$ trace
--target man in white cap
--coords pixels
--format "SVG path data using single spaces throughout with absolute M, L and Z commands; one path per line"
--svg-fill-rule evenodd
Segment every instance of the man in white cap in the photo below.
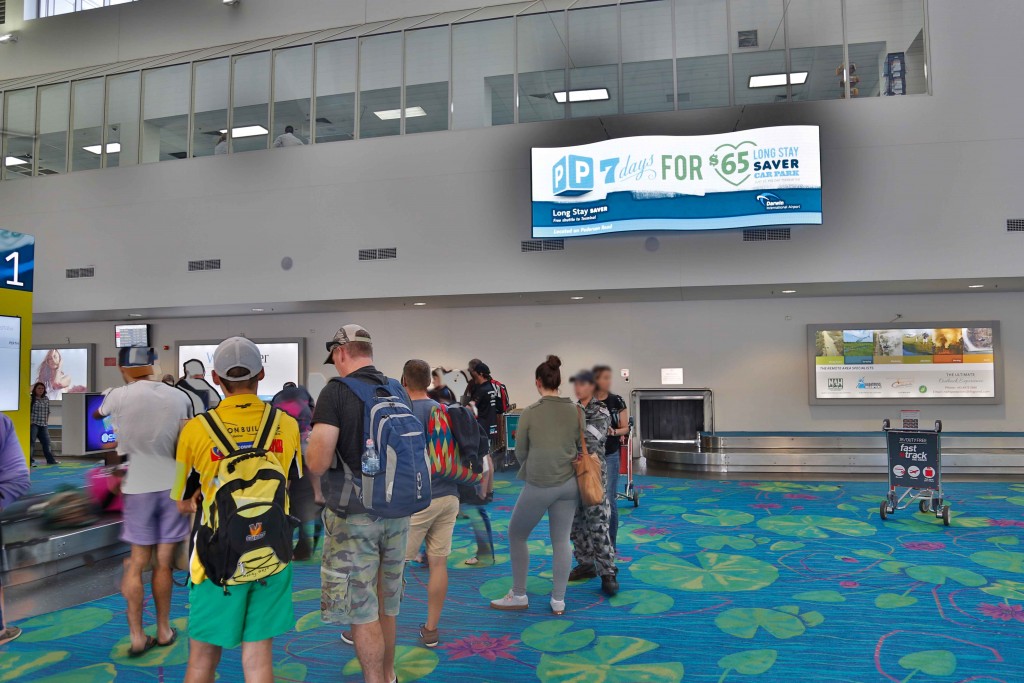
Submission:
M 213 683 L 223 649 L 241 646 L 244 675 L 246 683 L 272 683 L 274 679 L 272 656 L 272 639 L 294 628 L 291 564 L 262 580 L 221 587 L 208 577 L 207 569 L 194 550 L 190 564 L 190 651 L 185 683 Z M 282 413 L 272 436 L 263 432 L 264 421 L 273 430 L 270 415 L 257 395 L 259 382 L 265 377 L 261 354 L 254 342 L 241 337 L 233 337 L 222 342 L 215 351 L 213 381 L 224 391 L 224 398 L 214 411 L 230 442 L 240 449 L 254 448 L 255 440 L 266 444 L 266 454 L 276 459 L 282 470 L 293 478 L 302 476 L 301 445 L 298 423 L 291 416 Z M 177 452 L 177 473 L 171 494 L 183 514 L 200 512 L 202 524 L 209 526 L 221 461 L 228 456 L 214 440 L 204 418 L 197 417 L 187 424 L 181 434 Z M 193 495 L 188 489 L 192 478 L 198 479 L 199 488 Z M 252 534 L 258 540 L 264 535 L 254 530 Z
M 114 431 L 118 436 L 118 452 L 128 458 L 129 470 L 122 485 L 124 497 L 122 540 L 131 544 L 131 555 L 125 562 L 121 588 L 128 605 L 127 612 L 131 642 L 129 656 L 138 656 L 157 646 L 169 646 L 175 642 L 177 634 L 171 627 L 169 618 L 175 546 L 188 537 L 190 527 L 168 495 L 175 472 L 175 454 L 181 428 L 192 415 L 192 404 L 186 393 L 158 381 L 155 368 L 156 353 L 149 347 L 132 347 L 119 350 L 119 367 L 126 385 L 108 391 L 97 413 L 100 418 L 109 417 Z M 151 587 L 157 620 L 156 636 L 148 636 L 143 629 L 144 571 L 153 565 Z

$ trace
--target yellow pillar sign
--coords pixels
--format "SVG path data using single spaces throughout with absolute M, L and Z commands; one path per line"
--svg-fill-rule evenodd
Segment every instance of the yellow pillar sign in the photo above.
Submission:
M 35 240 L 32 236 L 0 229 L 0 410 L 8 415 L 14 423 L 19 440 L 28 455 L 30 412 L 29 384 L 32 320 L 32 296 L 34 285 Z

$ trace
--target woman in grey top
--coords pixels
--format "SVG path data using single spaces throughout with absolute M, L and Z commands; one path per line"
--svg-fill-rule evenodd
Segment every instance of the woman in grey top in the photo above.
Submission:
M 548 516 L 553 555 L 553 586 L 550 603 L 553 612 L 558 616 L 565 612 L 565 594 L 571 562 L 570 532 L 579 498 L 578 487 L 572 462 L 581 451 L 581 412 L 571 400 L 557 395 L 561 382 L 560 361 L 555 355 L 550 357 L 535 370 L 536 385 L 542 399 L 523 411 L 518 425 L 516 456 L 522 465 L 518 476 L 525 484 L 511 516 L 508 533 L 513 573 L 513 588 L 505 597 L 491 602 L 493 608 L 501 610 L 524 610 L 528 608 L 526 582 L 529 563 L 528 537 L 546 512 Z

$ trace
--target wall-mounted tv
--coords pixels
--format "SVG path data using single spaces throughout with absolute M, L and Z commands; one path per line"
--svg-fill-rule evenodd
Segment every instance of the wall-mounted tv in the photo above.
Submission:
M 260 398 L 271 399 L 286 382 L 305 383 L 305 339 L 297 339 L 270 339 L 264 340 L 254 339 L 263 357 L 265 377 L 260 384 Z M 220 341 L 203 340 L 178 342 L 178 371 L 179 375 L 185 362 L 194 358 L 202 361 L 206 372 L 206 380 L 212 384 L 213 354 Z
M 532 150 L 532 233 L 534 238 L 563 238 L 640 231 L 693 231 L 779 225 L 822 224 L 819 130 L 817 126 L 782 126 L 703 136 L 653 136 L 618 138 L 580 146 L 561 148 L 536 148 Z
M 65 393 L 86 393 L 93 384 L 92 360 L 94 353 L 94 344 L 83 345 L 55 345 L 34 347 L 31 352 L 31 369 L 29 379 L 30 386 L 40 381 L 46 388 L 47 396 L 52 400 L 60 400 Z
M 115 348 L 138 347 L 146 347 L 150 346 L 150 326 L 147 324 L 123 324 L 115 326 Z
M 20 399 L 24 389 L 21 382 L 21 317 L 0 316 L 0 411 L 18 411 L 20 404 Z
M 982 403 L 993 404 L 1002 402 L 1002 352 L 999 339 L 1000 325 L 996 321 L 935 322 L 894 325 L 890 323 L 807 325 L 810 403 L 817 405 L 872 402 L 907 405 L 917 403 Z

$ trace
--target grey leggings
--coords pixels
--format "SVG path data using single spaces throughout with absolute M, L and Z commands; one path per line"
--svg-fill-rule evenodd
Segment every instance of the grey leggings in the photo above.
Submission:
M 509 525 L 508 533 L 513 573 L 513 594 L 521 596 L 526 595 L 526 586 L 529 563 L 528 537 L 547 511 L 549 515 L 549 526 L 553 555 L 553 587 L 551 597 L 556 600 L 564 600 L 572 558 L 570 542 L 570 534 L 579 498 L 578 486 L 574 476 L 562 484 L 552 487 L 538 487 L 526 482 L 516 503 Z

